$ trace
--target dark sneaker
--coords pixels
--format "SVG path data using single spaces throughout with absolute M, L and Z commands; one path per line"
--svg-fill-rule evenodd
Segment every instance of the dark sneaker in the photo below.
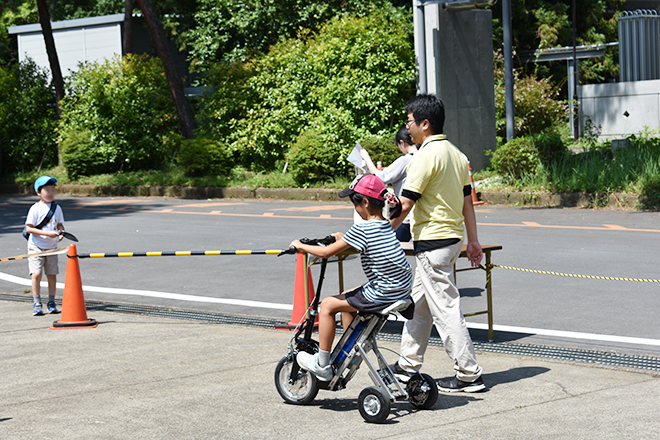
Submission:
M 50 314 L 55 314 L 59 313 L 55 303 L 53 302 L 49 302 L 47 305 L 47 309 Z
M 395 364 L 390 364 L 389 367 L 393 373 L 394 375 L 400 382 L 407 383 L 413 375 L 415 373 L 410 373 L 404 370 L 400 367 L 398 362 L 393 363 Z
M 486 387 L 481 377 L 480 377 L 473 382 L 465 382 L 461 380 L 456 377 L 454 377 L 448 381 L 438 380 L 438 389 L 443 392 L 464 392 L 471 393 L 481 391 L 486 389 Z
M 33 316 L 40 316 L 44 315 L 42 303 L 38 303 L 33 305 Z

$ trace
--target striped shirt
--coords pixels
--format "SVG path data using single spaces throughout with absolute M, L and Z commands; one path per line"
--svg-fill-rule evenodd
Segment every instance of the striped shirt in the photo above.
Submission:
M 343 240 L 361 254 L 361 263 L 365 274 L 369 281 L 363 287 L 363 295 L 370 301 L 377 304 L 386 304 L 410 297 L 412 284 L 412 269 L 407 261 L 403 250 L 392 229 L 389 220 L 370 220 L 369 221 L 353 225 L 343 236 Z

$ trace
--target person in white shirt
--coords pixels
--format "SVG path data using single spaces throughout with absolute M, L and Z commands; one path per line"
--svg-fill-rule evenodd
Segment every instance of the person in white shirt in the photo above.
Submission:
M 390 165 L 384 169 L 380 170 L 375 166 L 367 150 L 363 148 L 360 153 L 368 168 L 370 173 L 375 175 L 381 179 L 386 185 L 391 184 L 396 196 L 400 197 L 406 178 L 408 166 L 414 155 L 418 150 L 418 145 L 413 142 L 407 129 L 404 125 L 399 130 L 395 136 L 394 142 L 403 154 Z M 397 239 L 401 242 L 407 242 L 411 240 L 410 223 L 410 214 L 403 221 L 402 225 L 395 231 Z
M 56 205 L 51 217 L 41 228 L 37 228 L 49 214 L 56 195 L 55 185 L 57 181 L 54 177 L 42 176 L 35 181 L 34 187 L 41 200 L 30 207 L 25 223 L 25 232 L 29 233 L 28 244 L 28 253 L 30 254 L 56 248 L 58 243 L 62 238 L 61 232 L 64 231 L 64 216 L 60 206 Z M 49 299 L 47 305 L 48 313 L 58 313 L 55 302 L 56 286 L 56 277 L 58 273 L 58 255 L 49 255 L 28 258 L 29 269 L 32 283 L 32 292 L 34 301 L 33 310 L 33 316 L 39 316 L 44 314 L 40 294 L 40 284 L 42 277 L 42 272 L 45 272 L 48 282 Z

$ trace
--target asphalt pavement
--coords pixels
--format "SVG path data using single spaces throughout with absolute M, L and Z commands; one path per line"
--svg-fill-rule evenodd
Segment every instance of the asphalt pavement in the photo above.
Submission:
M 652 374 L 592 367 L 565 362 L 478 352 L 488 391 L 474 394 L 440 394 L 437 404 L 429 410 L 416 410 L 407 402 L 395 402 L 384 425 L 365 424 L 358 412 L 356 400 L 361 390 L 372 385 L 364 366 L 344 390 L 336 392 L 321 391 L 309 406 L 286 405 L 275 389 L 273 378 L 277 361 L 285 355 L 289 332 L 234 325 L 212 324 L 107 312 L 92 308 L 87 314 L 101 323 L 94 329 L 48 330 L 56 315 L 33 317 L 25 313 L 25 302 L 1 301 L 0 310 L 2 341 L 2 380 L 0 384 L 0 439 L 118 439 L 129 438 L 152 439 L 291 439 L 312 438 L 335 439 L 470 439 L 477 438 L 504 439 L 519 438 L 584 439 L 659 438 L 660 430 L 657 413 L 660 377 Z M 430 347 L 422 370 L 437 379 L 452 376 L 451 362 L 440 348 Z M 381 349 L 399 350 L 395 342 L 379 342 Z M 384 352 L 389 362 L 397 357 Z
M 346 231 L 352 223 L 352 206 L 345 202 L 309 202 L 229 199 L 191 200 L 156 198 L 59 197 L 66 218 L 65 227 L 79 237 L 78 252 L 99 252 L 240 249 L 282 249 L 295 238 L 324 236 L 331 232 Z M 589 348 L 660 356 L 660 328 L 657 324 L 657 312 L 660 308 L 660 284 L 575 278 L 513 271 L 496 268 L 493 273 L 494 310 L 497 340 Z M 659 279 L 660 213 L 569 209 L 525 209 L 485 205 L 476 209 L 481 243 L 503 245 L 503 250 L 493 253 L 493 264 L 563 273 L 616 277 Z M 167 257 L 87 259 L 80 262 L 86 299 L 152 305 L 290 319 L 295 261 L 293 256 L 217 256 L 213 257 Z M 0 247 L 3 257 L 25 253 L 26 247 L 20 231 L 33 197 L 0 197 Z M 483 309 L 485 305 L 484 274 L 480 272 L 458 273 L 464 313 Z M 0 262 L 0 292 L 22 294 L 28 282 L 26 261 Z M 358 285 L 365 280 L 357 259 L 345 264 L 345 287 Z M 485 339 L 485 316 L 469 317 L 473 339 Z M 336 270 L 331 264 L 323 295 L 333 294 L 339 291 Z M 63 281 L 65 258 L 61 257 L 59 281 Z

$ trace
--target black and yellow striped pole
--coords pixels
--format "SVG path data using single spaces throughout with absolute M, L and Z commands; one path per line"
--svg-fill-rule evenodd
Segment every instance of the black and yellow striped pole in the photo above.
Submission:
M 193 251 L 159 251 L 137 252 L 98 253 L 81 253 L 77 256 L 80 258 L 116 258 L 139 257 L 152 257 L 183 256 L 213 256 L 236 255 L 279 255 L 285 250 L 279 249 L 269 249 L 265 250 L 215 250 Z

